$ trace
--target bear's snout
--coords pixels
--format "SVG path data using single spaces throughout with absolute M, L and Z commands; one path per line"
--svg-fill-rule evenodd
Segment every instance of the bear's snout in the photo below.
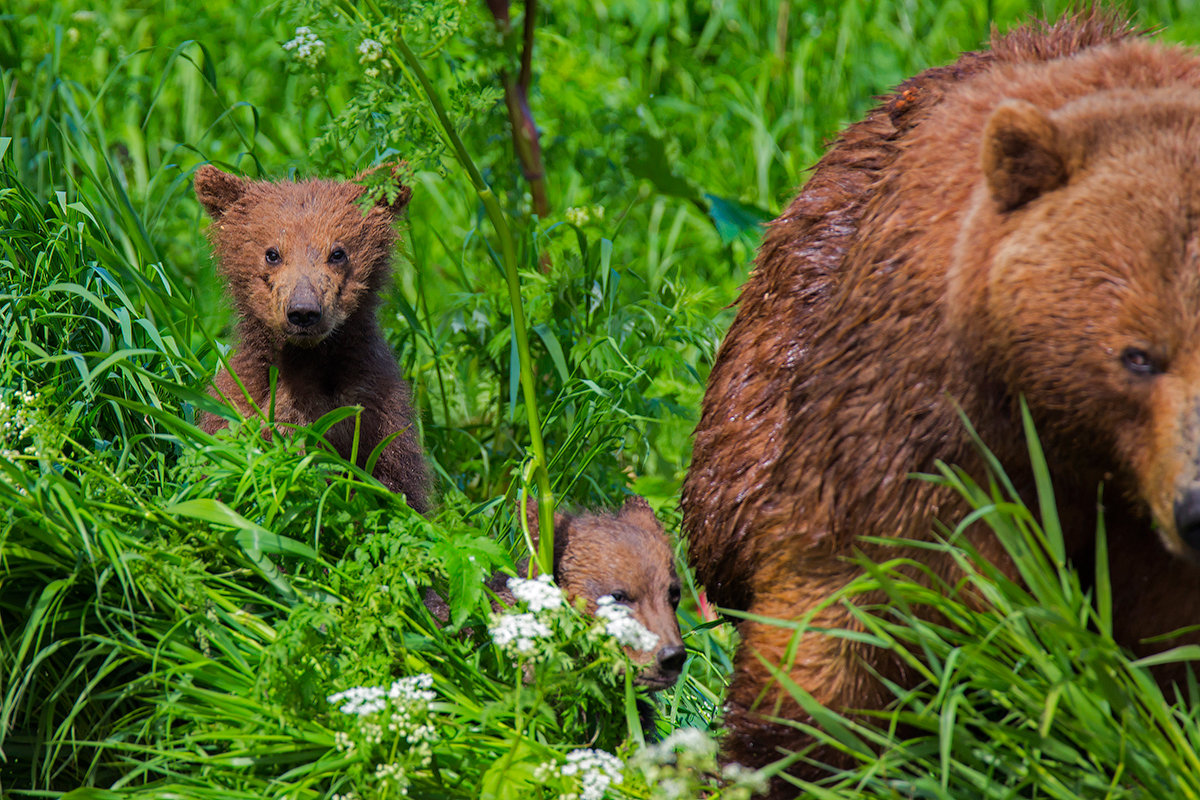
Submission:
M 672 645 L 659 650 L 656 657 L 658 668 L 661 673 L 674 681 L 681 671 L 686 657 L 686 648 L 681 645 Z
M 298 328 L 310 328 L 320 322 L 322 315 L 322 309 L 320 301 L 311 283 L 305 280 L 295 287 L 289 296 L 286 311 L 288 322 Z
M 1177 497 L 1174 504 L 1174 518 L 1176 530 L 1181 540 L 1194 550 L 1200 552 L 1200 484 L 1192 484 Z M 1199 552 L 1195 556 L 1200 557 Z

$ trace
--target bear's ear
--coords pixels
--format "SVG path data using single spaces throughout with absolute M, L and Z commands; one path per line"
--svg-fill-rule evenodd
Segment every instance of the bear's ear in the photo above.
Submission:
M 224 172 L 209 163 L 198 168 L 194 176 L 194 185 L 197 197 L 208 213 L 214 220 L 220 218 L 239 199 L 244 195 L 249 182 L 244 179 Z
M 408 169 L 405 161 L 386 162 L 362 171 L 352 181 L 362 184 L 369 189 L 380 186 L 385 187 L 383 193 L 376 202 L 376 206 L 388 211 L 395 216 L 400 214 L 407 206 L 411 198 L 411 188 L 402 181 Z M 389 203 L 388 197 L 393 198 Z
M 1008 100 L 999 106 L 987 122 L 983 138 L 982 167 L 992 197 L 1001 212 L 1011 211 L 1066 183 L 1068 174 L 1063 138 L 1057 126 L 1036 106 L 1026 101 Z
M 646 500 L 640 496 L 627 497 L 618 514 L 618 518 L 624 521 L 642 528 L 645 530 L 663 532 L 663 527 Z

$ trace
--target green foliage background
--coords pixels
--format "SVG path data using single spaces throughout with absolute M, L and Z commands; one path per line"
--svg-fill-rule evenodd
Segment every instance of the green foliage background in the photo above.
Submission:
M 577 618 L 553 655 L 524 670 L 486 642 L 488 604 L 480 580 L 522 550 L 510 520 L 532 456 L 499 237 L 461 159 L 455 156 L 411 67 L 392 55 L 365 61 L 357 47 L 364 38 L 411 46 L 474 166 L 496 195 L 516 246 L 550 481 L 557 498 L 575 506 L 614 506 L 629 492 L 646 495 L 671 530 L 707 370 L 753 256 L 760 225 L 787 204 L 826 140 L 902 78 L 982 44 L 992 24 L 1005 28 L 1034 11 L 1057 15 L 1065 3 L 729 2 L 613 0 L 539 6 L 531 110 L 540 127 L 551 213 L 537 219 L 513 151 L 498 75 L 516 67 L 517 42 L 500 37 L 483 3 L 386 1 L 157 3 L 12 0 L 0 16 L 0 437 L 0 790 L 18 796 L 325 797 L 355 791 L 465 797 L 570 792 L 569 779 L 534 778 L 537 766 L 583 746 L 635 754 L 643 737 L 619 651 L 592 638 Z M 396 156 L 409 160 L 414 196 L 383 324 L 416 394 L 426 447 L 438 473 L 441 511 L 426 521 L 322 447 L 315 432 L 266 443 L 248 426 L 213 439 L 191 425 L 232 325 L 204 235 L 207 221 L 191 193 L 191 172 L 208 160 L 251 177 L 344 176 Z M 439 732 L 430 767 L 412 755 L 408 785 L 374 783 L 362 750 L 358 762 L 335 744 L 341 720 L 324 699 L 335 691 L 422 672 L 435 675 Z M 651 734 L 714 725 L 731 646 L 730 626 L 704 622 L 693 586 L 680 613 L 691 655 L 681 686 L 659 697 Z M 1171 40 L 1200 42 L 1200 7 L 1192 0 L 1138 4 L 1136 18 Z M 439 630 L 420 600 L 428 583 L 449 595 L 457 624 Z M 745 787 L 710 780 L 711 757 L 685 779 L 686 792 L 737 796 Z M 308 65 L 283 46 L 305 25 L 325 42 L 321 59 Z M 616 793 L 655 797 L 658 772 L 630 767 Z M 1120 797 L 1123 751 L 1096 768 Z M 1051 791 L 1026 776 L 1015 784 L 1030 797 Z M 949 744 L 928 763 L 952 773 Z M 1191 745 L 1178 736 L 1165 748 L 1176 755 Z

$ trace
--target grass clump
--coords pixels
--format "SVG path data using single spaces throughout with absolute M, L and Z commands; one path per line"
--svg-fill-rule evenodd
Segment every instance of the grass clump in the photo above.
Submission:
M 1068 798 L 1089 797 L 1149 798 L 1194 796 L 1198 789 L 1196 684 L 1190 673 L 1182 685 L 1163 691 L 1149 667 L 1186 661 L 1200 656 L 1195 645 L 1182 645 L 1137 661 L 1113 640 L 1104 527 L 1097 528 L 1096 564 L 1076 565 L 1066 561 L 1049 474 L 1026 410 L 1025 419 L 1038 495 L 1040 518 L 1022 502 L 1001 467 L 989 453 L 989 478 L 982 486 L 958 468 L 942 465 L 942 475 L 928 477 L 953 488 L 969 501 L 975 511 L 934 544 L 888 543 L 900 549 L 928 548 L 950 555 L 961 571 L 953 585 L 933 574 L 915 553 L 877 564 L 863 560 L 863 576 L 845 590 L 843 600 L 869 595 L 883 600 L 851 607 L 863 630 L 829 634 L 858 636 L 893 653 L 914 677 L 915 686 L 888 685 L 897 698 L 888 710 L 852 720 L 821 709 L 824 730 L 809 729 L 822 741 L 858 764 L 815 784 L 791 780 L 813 796 L 829 798 L 972 797 Z M 989 563 L 960 535 L 972 524 L 984 524 L 1003 544 L 1012 567 Z M 813 701 L 795 686 L 792 693 L 808 708 Z

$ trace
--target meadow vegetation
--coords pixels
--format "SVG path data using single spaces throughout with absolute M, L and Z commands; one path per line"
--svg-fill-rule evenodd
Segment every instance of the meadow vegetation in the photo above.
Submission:
M 783 209 L 828 138 L 902 78 L 982 44 L 990 28 L 1065 6 L 998 1 L 932 5 L 898 0 L 760 3 L 618 0 L 536 6 L 528 102 L 541 133 L 544 197 L 532 190 L 514 145 L 504 86 L 521 72 L 525 6 L 513 5 L 506 29 L 483 2 L 373 0 L 324 2 L 11 0 L 0 14 L 0 789 L 5 796 L 90 798 L 747 797 L 761 778 L 716 766 L 714 738 L 735 636 L 705 605 L 677 546 L 686 595 L 679 613 L 690 655 L 678 687 L 648 699 L 634 688 L 620 643 L 565 604 L 523 609 L 528 636 L 498 637 L 483 579 L 525 554 L 516 508 L 527 493 L 574 506 L 617 506 L 629 492 L 646 496 L 671 531 L 707 371 L 753 257 L 761 224 Z M 1055 554 L 1055 522 L 1014 502 L 997 465 L 989 477 L 944 472 L 1019 555 L 1027 586 L 1013 585 L 946 536 L 985 608 L 964 606 L 958 585 L 936 593 L 904 578 L 914 553 L 868 569 L 848 594 L 884 589 L 890 605 L 862 612 L 870 640 L 903 653 L 927 680 L 880 719 L 852 721 L 821 711 L 827 737 L 863 763 L 808 789 L 817 797 L 1200 797 L 1193 685 L 1168 698 L 1113 645 L 1102 580 L 1090 591 Z M 215 276 L 190 175 L 206 161 L 251 177 L 342 176 L 404 158 L 414 194 L 382 320 L 419 408 L 425 445 L 437 476 L 437 511 L 424 519 L 322 443 L 322 425 L 266 441 L 253 421 L 209 437 L 194 424 L 231 337 L 229 305 Z M 1142 3 L 1137 18 L 1173 40 L 1200 42 L 1200 9 L 1193 0 Z M 448 597 L 453 617 L 442 627 L 421 601 L 429 585 Z M 936 626 L 911 612 L 931 603 L 944 614 Z

